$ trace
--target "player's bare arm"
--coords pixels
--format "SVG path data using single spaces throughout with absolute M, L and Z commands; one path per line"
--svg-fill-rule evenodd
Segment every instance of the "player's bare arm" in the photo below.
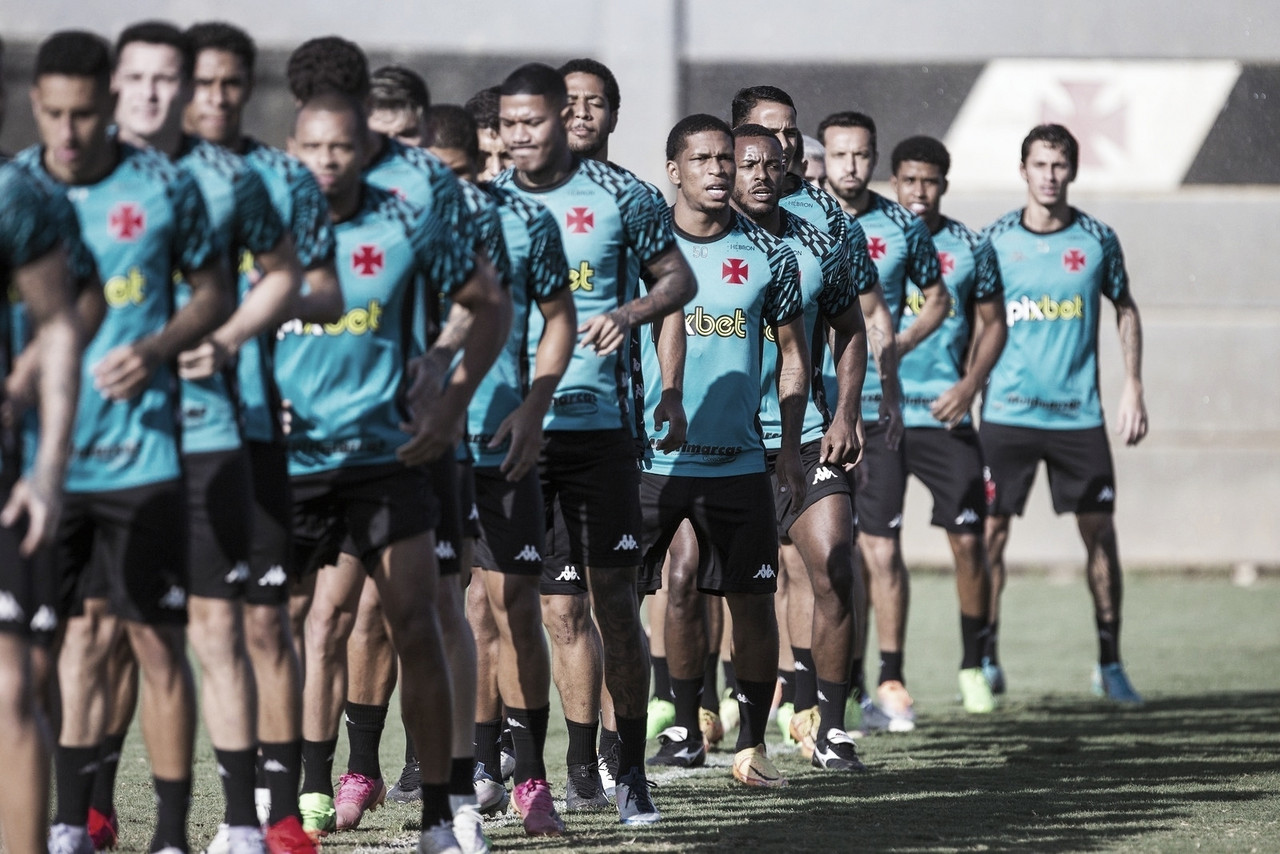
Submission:
M 581 325 L 579 329 L 581 336 L 580 346 L 592 346 L 600 356 L 611 354 L 619 348 L 631 328 L 679 310 L 697 294 L 697 286 L 691 270 L 677 247 L 673 245 L 645 264 L 644 275 L 649 285 L 646 294 L 623 305 L 612 311 L 595 316 Z
M 987 378 L 1004 348 L 1008 334 L 1008 327 L 1005 321 L 1003 300 L 977 302 L 974 323 L 974 335 L 970 348 L 965 374 L 956 384 L 939 395 L 931 407 L 932 415 L 949 428 L 955 426 L 970 412 L 978 392 L 985 387 Z
M 937 279 L 921 289 L 925 301 L 914 323 L 896 335 L 897 352 L 899 359 L 918 345 L 941 326 L 947 315 L 950 305 L 950 296 L 941 279 Z
M 780 478 L 780 491 L 787 490 L 791 502 L 798 506 L 803 501 L 806 485 L 800 450 L 804 416 L 809 396 L 810 363 L 808 342 L 802 313 L 790 322 L 775 328 L 778 353 L 777 383 L 782 437 L 776 465 Z
M 862 458 L 864 439 L 860 417 L 862 388 L 865 380 L 867 353 L 867 329 L 860 304 L 856 300 L 843 314 L 828 320 L 830 327 L 829 339 L 835 365 L 838 390 L 838 403 L 833 419 L 822 439 L 822 461 L 835 465 L 856 465 Z
M 333 262 L 329 261 L 307 269 L 304 274 L 305 288 L 296 294 L 288 315 L 308 323 L 326 323 L 335 322 L 342 317 L 345 305 L 338 276 Z
M 892 316 L 885 300 L 881 286 L 877 284 L 874 288 L 859 297 L 866 324 L 868 347 L 876 363 L 882 383 L 882 398 L 879 409 L 881 423 L 886 425 L 886 444 L 891 449 L 896 449 L 904 431 L 901 410 L 901 388 L 898 370 L 899 358 Z
M 1137 445 L 1148 432 L 1148 421 L 1144 398 L 1142 378 L 1142 329 L 1138 307 L 1130 295 L 1126 294 L 1115 302 L 1118 330 L 1125 373 L 1125 379 L 1121 395 L 1117 431 L 1128 445 Z
M 668 453 L 679 449 L 684 443 L 687 436 L 687 419 L 683 404 L 684 373 L 687 342 L 683 311 L 674 311 L 655 323 L 656 347 L 663 387 L 661 398 L 654 411 L 655 430 L 667 425 L 667 434 L 655 445 L 656 449 Z

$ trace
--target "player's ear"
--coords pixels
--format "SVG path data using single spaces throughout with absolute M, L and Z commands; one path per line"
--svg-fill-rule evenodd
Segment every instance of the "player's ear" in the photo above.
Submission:
M 679 170 L 676 162 L 672 160 L 667 160 L 666 167 L 667 176 L 672 185 L 680 187 Z
M 615 131 L 618 121 L 618 113 L 611 111 L 610 114 L 610 119 L 607 130 L 610 135 Z
M 949 188 L 949 181 L 945 176 L 940 179 L 939 194 L 940 197 L 946 194 Z

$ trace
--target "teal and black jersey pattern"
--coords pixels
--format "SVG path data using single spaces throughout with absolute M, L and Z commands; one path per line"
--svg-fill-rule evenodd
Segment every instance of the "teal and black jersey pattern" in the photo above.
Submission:
M 833 407 L 828 405 L 821 373 L 824 355 L 827 350 L 825 330 L 819 323 L 820 319 L 840 316 L 856 303 L 858 293 L 850 274 L 846 247 L 802 217 L 782 210 L 783 241 L 795 254 L 799 268 L 806 334 L 810 345 L 811 375 L 811 392 L 804 419 L 801 443 L 820 438 L 829 424 Z M 765 447 L 772 450 L 781 447 L 781 416 L 776 384 L 777 358 L 773 328 L 766 330 L 767 344 L 765 348 L 762 378 L 760 417 L 764 433 Z
M 765 471 L 765 461 L 760 414 L 765 354 L 776 349 L 774 342 L 765 340 L 765 328 L 794 320 L 803 310 L 799 265 L 791 247 L 735 212 L 730 229 L 710 238 L 694 237 L 676 229 L 677 245 L 694 272 L 699 294 L 685 309 L 687 349 L 683 399 L 688 423 L 687 439 L 680 449 L 667 454 L 650 448 L 643 462 L 645 469 L 661 475 L 720 477 Z M 646 397 L 646 420 L 652 425 L 655 409 L 661 399 L 658 362 L 651 334 L 642 348 L 644 369 L 650 380 Z M 650 439 L 654 444 L 665 435 L 665 426 Z
M 81 388 L 67 480 L 68 492 L 91 492 L 123 489 L 175 479 L 180 475 L 177 440 L 176 381 L 171 365 L 158 365 L 147 386 L 135 399 L 119 402 L 108 401 L 95 389 L 92 371 L 108 352 L 156 333 L 169 321 L 174 309 L 174 271 L 202 269 L 220 252 L 200 190 L 191 175 L 157 152 L 140 150 L 119 142 L 117 164 L 111 173 L 93 185 L 61 187 L 77 212 L 81 236 L 95 258 L 108 309 L 98 333 L 86 347 L 82 366 Z M 16 161 L 40 179 L 53 182 L 41 163 L 42 149 L 38 145 L 21 152 Z
M 328 204 L 312 174 L 300 161 L 284 152 L 253 139 L 245 139 L 241 154 L 263 181 L 272 203 L 284 226 L 292 236 L 295 250 L 303 270 L 310 270 L 332 262 L 334 258 L 334 239 Z M 257 442 L 283 442 L 280 417 L 280 398 L 275 376 L 275 335 L 273 331 L 242 344 L 237 361 L 237 375 L 242 411 L 243 433 L 246 439 Z M 242 251 L 238 261 L 238 292 L 241 301 L 262 278 L 262 270 L 251 251 Z
M 345 303 L 344 317 L 332 324 L 310 324 L 294 320 L 281 328 L 276 352 L 280 392 L 292 405 L 292 429 L 288 439 L 290 474 L 295 476 L 395 461 L 395 450 L 409 438 L 398 426 L 407 418 L 400 399 L 407 361 L 416 351 L 413 327 L 416 301 L 450 295 L 463 286 L 474 270 L 473 243 L 460 243 L 447 220 L 365 183 L 360 208 L 351 219 L 335 225 L 336 265 Z
M 493 181 L 499 187 L 516 191 L 546 206 L 556 218 L 568 263 L 568 275 L 580 324 L 635 299 L 638 292 L 637 271 L 675 244 L 669 215 L 656 204 L 645 184 L 628 173 L 596 161 L 577 159 L 571 172 L 555 186 L 530 188 L 519 183 L 511 169 Z M 596 430 L 637 429 L 630 397 L 632 390 L 633 356 L 629 339 L 617 352 L 602 358 L 589 348 L 577 348 L 557 391 L 544 426 L 550 430 Z M 530 330 L 531 339 L 536 332 L 536 316 Z
M 983 419 L 992 423 L 1048 429 L 1085 429 L 1103 425 L 1103 413 L 1099 396 L 1097 348 L 1101 296 L 1115 302 L 1128 295 L 1129 284 L 1120 243 L 1111 227 L 1074 208 L 1071 224 L 1056 233 L 1037 234 L 1023 227 L 1021 210 L 1007 214 L 983 231 L 993 247 L 1004 289 L 1008 338 L 1004 351 L 993 370 L 984 396 Z
M 1003 289 L 993 250 L 987 239 L 958 221 L 943 217 L 941 228 L 931 236 L 936 248 L 941 274 L 950 302 L 948 313 L 941 326 L 900 360 L 900 374 L 903 396 L 903 416 L 905 427 L 944 427 L 933 415 L 930 408 L 940 395 L 961 379 L 964 369 L 963 361 L 969 346 L 976 304 L 1003 299 Z M 913 324 L 924 303 L 923 293 L 915 283 L 909 283 L 900 330 Z M 971 424 L 971 417 L 966 415 L 961 424 Z
M 228 269 L 237 269 L 243 253 L 256 254 L 274 249 L 286 233 L 261 177 L 243 158 L 222 147 L 203 140 L 187 137 L 178 164 L 195 178 L 205 201 L 216 242 L 227 256 Z M 229 367 L 223 372 L 199 381 L 181 380 L 183 453 L 207 453 L 234 449 L 241 446 L 238 393 L 234 390 L 233 369 Z M 181 307 L 189 301 L 190 289 L 185 281 L 178 281 L 176 306 Z
M 909 281 L 921 288 L 939 279 L 941 274 L 936 249 L 929 231 L 923 221 L 901 205 L 873 192 L 869 209 L 855 219 L 864 231 L 868 255 L 875 265 L 896 332 L 901 321 Z M 874 422 L 878 419 L 883 387 L 874 360 L 869 357 L 862 395 L 862 410 L 864 419 Z M 835 397 L 834 376 L 824 369 L 829 396 Z
M 488 444 L 505 418 L 521 404 L 528 389 L 531 363 L 526 357 L 531 344 L 530 328 L 534 302 L 550 300 L 569 286 L 564 249 L 555 217 L 547 208 L 511 190 L 484 185 L 480 188 L 497 204 L 504 236 L 506 281 L 513 303 L 511 330 L 505 347 L 476 390 L 468 410 L 466 442 L 477 467 L 499 466 L 509 452 L 509 441 L 490 449 Z M 536 351 L 537 338 L 531 342 Z

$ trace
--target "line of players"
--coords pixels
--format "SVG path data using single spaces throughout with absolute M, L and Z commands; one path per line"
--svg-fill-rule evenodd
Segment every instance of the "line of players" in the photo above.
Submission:
M 1047 460 L 1056 510 L 1075 512 L 1088 550 L 1101 644 L 1098 690 L 1120 702 L 1140 702 L 1118 661 L 1120 574 L 1111 519 L 1114 488 L 1096 384 L 1098 294 L 1116 302 L 1127 373 L 1120 428 L 1131 444 L 1144 435 L 1138 319 L 1114 233 L 1066 203 L 1078 154 L 1065 128 L 1037 127 L 1021 152 L 1029 203 L 979 235 L 940 215 L 949 158 L 935 139 L 904 140 L 892 157 L 898 205 L 868 190 L 877 152 L 874 122 L 860 113 L 835 113 L 819 126 L 828 193 L 805 180 L 793 101 L 773 86 L 741 90 L 729 124 L 705 114 L 682 119 L 667 138 L 667 169 L 676 205 L 606 158 L 621 99 L 612 73 L 595 61 L 525 66 L 463 107 L 430 107 L 422 80 L 395 66 L 370 76 L 360 48 L 337 37 L 309 41 L 291 56 L 287 77 L 299 109 L 286 156 L 242 134 L 256 54 L 247 35 L 232 26 L 146 24 L 126 29 L 113 51 L 93 34 L 60 32 L 40 46 L 32 100 L 42 141 L 4 169 L 45 199 L 5 210 L 50 209 L 79 287 L 72 322 L 86 343 L 70 460 L 49 449 L 69 419 L 66 391 L 51 393 L 58 312 L 22 287 L 30 249 L 6 259 L 37 333 L 7 375 L 8 418 L 40 399 L 40 444 L 29 479 L 4 462 L 16 508 L 45 530 L 65 465 L 66 503 L 43 560 L 59 591 L 12 586 L 20 615 L 60 613 L 56 670 L 61 696 L 52 851 L 86 851 L 115 844 L 114 771 L 143 678 L 143 727 L 155 780 L 159 818 L 150 850 L 185 849 L 195 702 L 183 649 L 187 635 L 204 672 L 202 707 L 224 785 L 227 817 L 210 851 L 308 851 L 323 834 L 354 826 L 386 797 L 377 748 L 397 679 L 410 754 L 391 797 L 422 801 L 422 851 L 487 850 L 479 816 L 513 803 L 530 835 L 562 834 L 542 757 L 554 676 L 569 727 L 567 809 L 615 806 L 628 825 L 658 821 L 644 772 L 646 734 L 660 740 L 651 764 L 698 765 L 723 733 L 714 686 L 719 637 L 728 636 L 739 733 L 732 774 L 747 786 L 785 785 L 763 744 L 779 663 L 795 662 L 789 731 L 817 768 L 862 770 L 845 722 L 846 697 L 862 695 L 862 727 L 901 730 L 915 725 L 901 664 L 908 588 L 898 538 L 907 472 L 925 481 L 956 554 L 963 650 L 960 689 L 970 712 L 990 711 L 1004 680 L 994 655 L 1003 547 L 1041 458 Z M 876 609 L 881 665 L 875 700 L 860 687 L 868 599 Z M 649 666 L 636 595 L 663 589 L 666 602 L 651 611 L 656 699 L 671 709 L 648 702 Z M 352 750 L 335 793 L 333 751 L 344 716 Z M 504 724 L 512 739 L 514 790 L 507 795 L 498 743 Z M 42 807 L 4 828 L 43 841 Z M 49 646 L 49 617 L 9 621 Z M 988 378 L 981 443 L 969 411 Z

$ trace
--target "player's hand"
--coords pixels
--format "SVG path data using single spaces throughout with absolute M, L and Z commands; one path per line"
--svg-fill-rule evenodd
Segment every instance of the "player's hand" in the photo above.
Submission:
M 135 342 L 117 347 L 108 352 L 93 369 L 94 386 L 104 398 L 115 401 L 131 400 L 143 391 L 155 370 L 158 361 L 149 350 Z
M 231 352 L 226 346 L 209 337 L 195 347 L 179 354 L 178 360 L 179 376 L 185 380 L 199 380 L 208 378 L 222 370 L 230 358 Z
M 502 421 L 488 445 L 489 448 L 499 448 L 509 437 L 510 443 L 508 453 L 499 467 L 508 482 L 519 482 L 537 462 L 543 443 L 542 414 L 526 400 Z
M 1119 409 L 1119 419 L 1116 432 L 1130 446 L 1139 444 L 1148 432 L 1148 419 L 1141 385 L 1127 380 L 1122 391 Z
M 800 453 L 798 447 L 784 447 L 779 451 L 775 464 L 778 480 L 779 499 L 789 503 L 789 507 L 796 508 L 802 506 L 806 490 L 806 479 Z
M 61 492 L 57 489 L 44 488 L 23 477 L 12 486 L 9 500 L 0 513 L 0 525 L 11 528 L 25 516 L 28 524 L 26 533 L 20 545 L 20 553 L 28 558 L 41 546 L 54 540 L 61 512 Z
M 405 376 L 408 386 L 404 393 L 404 403 L 412 418 L 414 414 L 438 406 L 443 393 L 447 369 L 427 354 L 410 360 L 406 366 Z
M 466 412 L 465 408 L 446 405 L 442 401 L 440 405 L 417 410 L 409 422 L 401 423 L 400 429 L 411 434 L 411 438 L 397 450 L 397 456 L 405 465 L 414 466 L 432 462 L 456 447 L 463 436 Z
M 663 391 L 661 398 L 654 411 L 654 430 L 660 430 L 666 424 L 667 431 L 665 436 L 654 444 L 654 448 L 668 454 L 677 450 L 685 443 L 687 436 L 687 418 L 683 405 L 681 392 L 669 389 Z
M 838 411 L 836 415 L 821 441 L 821 462 L 835 466 L 855 466 L 861 459 L 863 451 L 863 440 L 860 417 L 851 417 Z
M 966 382 L 963 379 L 941 393 L 930 407 L 932 415 L 948 429 L 958 426 L 970 412 L 976 393 L 976 389 L 969 389 Z
M 606 356 L 616 351 L 625 339 L 630 327 L 619 315 L 617 311 L 603 313 L 591 318 L 581 325 L 578 330 L 580 337 L 579 347 L 594 347 L 598 356 Z
M 901 409 L 899 406 L 891 405 L 882 399 L 879 408 L 879 424 L 885 428 L 885 440 L 887 449 L 897 451 L 904 433 L 904 427 Z

